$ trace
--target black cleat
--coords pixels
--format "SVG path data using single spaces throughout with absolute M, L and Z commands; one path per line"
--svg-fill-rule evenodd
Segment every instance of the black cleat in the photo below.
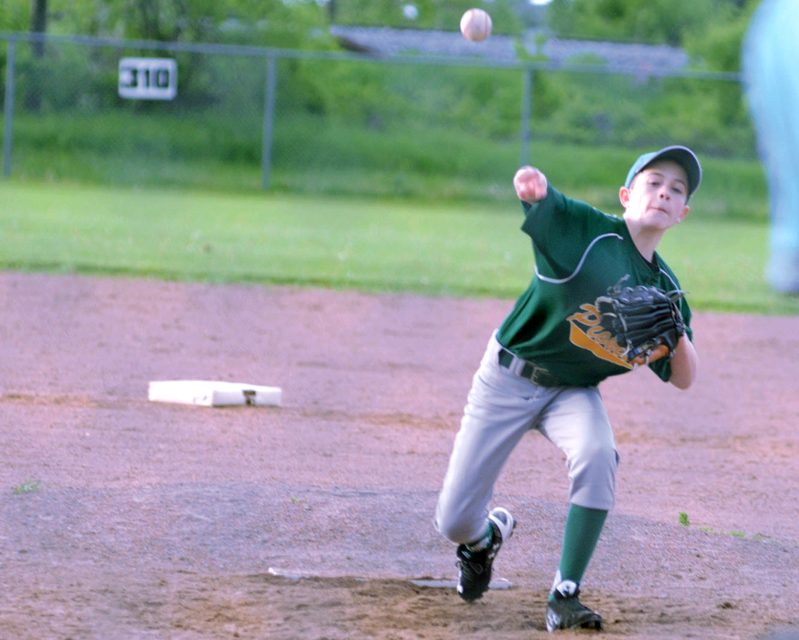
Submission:
M 490 512 L 488 518 L 493 530 L 493 539 L 491 544 L 488 548 L 478 551 L 472 551 L 464 544 L 459 545 L 457 552 L 457 565 L 459 569 L 457 592 L 462 599 L 469 602 L 479 599 L 489 587 L 491 579 L 493 561 L 502 545 L 506 541 L 511 537 L 516 523 L 512 516 L 505 508 L 497 507 Z
M 574 581 L 564 580 L 557 585 L 553 591 L 554 598 L 548 602 L 546 612 L 546 625 L 549 632 L 562 629 L 572 629 L 579 628 L 600 631 L 602 627 L 602 618 L 600 614 L 581 604 L 578 598 L 580 592 L 579 587 Z

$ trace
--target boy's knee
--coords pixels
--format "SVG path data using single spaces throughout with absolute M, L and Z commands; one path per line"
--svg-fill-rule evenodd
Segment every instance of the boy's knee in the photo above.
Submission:
M 608 510 L 612 507 L 615 501 L 615 479 L 619 458 L 617 451 L 611 446 L 592 446 L 584 449 L 571 466 L 570 478 L 571 482 L 570 501 L 585 507 Z
M 583 470 L 583 472 L 600 474 L 609 472 L 615 474 L 618 465 L 619 457 L 617 450 L 611 443 L 604 444 L 595 442 L 583 448 L 575 458 L 574 468 Z

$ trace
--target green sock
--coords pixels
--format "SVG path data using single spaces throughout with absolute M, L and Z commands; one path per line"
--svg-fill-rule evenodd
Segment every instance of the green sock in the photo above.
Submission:
M 563 546 L 559 569 L 562 580 L 570 580 L 580 584 L 594 551 L 604 524 L 608 511 L 587 508 L 572 504 L 569 510 L 564 532 Z
M 466 545 L 468 550 L 476 552 L 481 551 L 489 547 L 493 541 L 493 527 L 489 522 L 483 537 L 473 542 Z

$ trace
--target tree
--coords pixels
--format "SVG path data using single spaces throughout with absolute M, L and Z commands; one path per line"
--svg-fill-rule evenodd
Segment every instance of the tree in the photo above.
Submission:
M 760 0 L 738 0 L 728 7 L 721 19 L 711 21 L 701 30 L 696 30 L 687 36 L 684 43 L 686 49 L 694 59 L 710 69 L 720 71 L 738 71 L 740 67 L 742 42 L 756 8 L 760 4 Z
M 550 27 L 559 35 L 569 37 L 667 44 L 680 47 L 686 34 L 717 19 L 719 14 L 724 14 L 725 0 L 554 0 L 549 8 Z
M 47 0 L 33 0 L 32 4 L 31 19 L 31 26 L 30 30 L 35 34 L 45 34 L 47 27 Z M 41 109 L 41 89 L 38 82 L 40 76 L 36 75 L 27 88 L 24 101 L 26 108 L 34 112 L 39 112 Z M 33 40 L 32 47 L 33 56 L 35 60 L 40 60 L 45 55 L 45 43 L 43 39 Z
M 46 32 L 47 18 L 47 0 L 33 0 L 32 6 L 31 27 L 31 31 L 35 33 L 42 33 Z

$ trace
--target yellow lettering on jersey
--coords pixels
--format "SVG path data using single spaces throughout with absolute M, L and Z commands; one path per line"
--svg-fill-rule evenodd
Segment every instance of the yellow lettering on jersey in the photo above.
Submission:
M 624 356 L 624 348 L 616 341 L 615 337 L 600 325 L 600 314 L 594 305 L 586 303 L 580 306 L 581 311 L 571 315 L 567 319 L 570 324 L 570 342 L 576 346 L 588 350 L 599 358 L 625 368 L 632 369 L 633 367 Z

